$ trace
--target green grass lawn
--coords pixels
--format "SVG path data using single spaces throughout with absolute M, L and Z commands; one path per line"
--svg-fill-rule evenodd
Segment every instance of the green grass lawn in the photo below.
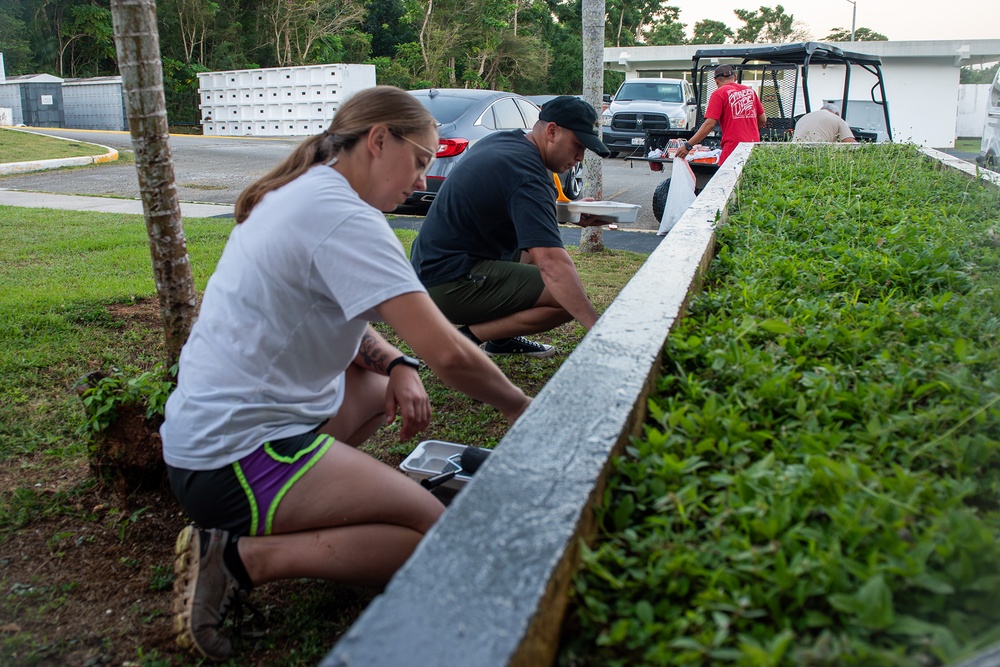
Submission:
M 981 138 L 958 138 L 955 143 L 955 149 L 959 151 L 978 153 L 980 152 L 981 142 Z
M 101 146 L 78 141 L 61 139 L 8 128 L 0 128 L 0 163 L 7 163 L 73 157 L 100 155 L 107 153 L 107 149 Z
M 142 216 L 0 207 L 0 554 L 0 626 L 0 665 L 88 664 L 87 657 L 106 656 L 109 664 L 186 665 L 195 661 L 171 649 L 169 625 L 172 544 L 185 519 L 171 496 L 119 495 L 96 485 L 87 465 L 90 442 L 84 432 L 84 410 L 72 386 L 87 372 L 116 368 L 136 372 L 153 368 L 162 357 L 163 343 L 145 225 Z M 367 603 L 368 595 L 333 583 L 305 581 L 270 583 L 255 591 L 253 602 L 265 615 L 241 642 L 231 665 L 264 664 L 282 666 L 317 664 Z M 498 412 L 447 388 L 427 369 L 420 371 L 435 410 L 430 429 L 409 442 L 399 443 L 397 423 L 382 428 L 365 448 L 375 456 L 395 466 L 421 439 L 438 438 L 484 446 L 493 446 L 508 428 Z M 602 312 L 645 260 L 645 255 L 615 251 L 581 256 L 571 249 L 588 293 Z M 534 396 L 585 334 L 581 326 L 569 324 L 538 338 L 556 344 L 561 352 L 550 359 L 497 361 L 509 378 Z M 198 291 L 203 289 L 218 260 L 233 224 L 232 219 L 185 219 L 188 252 Z M 400 230 L 396 233 L 407 248 L 416 233 Z M 381 330 L 399 345 L 389 328 L 380 325 Z

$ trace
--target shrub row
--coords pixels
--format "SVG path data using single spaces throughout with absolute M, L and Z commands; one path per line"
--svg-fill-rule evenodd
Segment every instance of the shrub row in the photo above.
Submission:
M 1000 582 L 1000 190 L 937 167 L 911 146 L 882 146 L 758 149 L 746 167 L 728 224 L 718 228 L 718 251 L 702 291 L 669 341 L 645 432 L 617 462 L 598 514 L 602 531 L 574 581 L 570 629 L 559 659 L 563 665 L 934 665 L 952 661 L 1000 638 L 995 598 Z

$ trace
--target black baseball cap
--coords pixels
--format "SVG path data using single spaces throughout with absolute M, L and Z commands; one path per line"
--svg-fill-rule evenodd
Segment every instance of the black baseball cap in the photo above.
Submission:
M 735 71 L 732 65 L 727 64 L 723 64 L 716 67 L 714 71 L 714 78 L 730 77 L 735 75 Z
M 539 119 L 546 122 L 552 122 L 561 127 L 573 131 L 577 138 L 584 146 L 602 157 L 608 157 L 611 152 L 600 139 L 600 122 L 593 106 L 577 97 L 568 95 L 554 98 L 543 105 L 539 114 Z

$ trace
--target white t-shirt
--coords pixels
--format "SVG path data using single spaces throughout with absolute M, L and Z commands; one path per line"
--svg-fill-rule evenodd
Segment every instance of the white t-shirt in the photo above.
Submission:
M 368 321 L 379 318 L 372 308 L 400 294 L 426 291 L 417 278 L 402 247 L 382 213 L 359 198 L 345 178 L 329 166 L 317 165 L 290 183 L 264 196 L 244 223 L 235 226 L 206 289 L 199 316 L 181 353 L 178 385 L 166 404 L 166 419 L 161 429 L 165 461 L 173 467 L 196 470 L 216 469 L 242 458 L 266 441 L 305 433 L 338 411 L 344 399 L 344 372 L 356 355 Z

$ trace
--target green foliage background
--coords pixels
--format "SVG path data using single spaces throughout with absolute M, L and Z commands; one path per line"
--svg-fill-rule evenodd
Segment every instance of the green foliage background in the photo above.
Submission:
M 260 0 L 157 0 L 158 28 L 169 120 L 174 125 L 199 123 L 197 72 L 338 62 L 375 64 L 377 81 L 410 89 L 433 86 L 494 88 L 528 94 L 578 94 L 582 92 L 582 0 Z M 109 0 L 14 0 L 0 3 L 0 43 L 8 75 L 50 73 L 64 78 L 118 75 Z M 739 36 L 754 42 L 793 41 L 807 37 L 781 5 L 735 12 L 733 28 L 719 21 L 698 21 L 689 29 L 669 0 L 606 0 L 605 46 L 664 45 L 690 43 L 723 43 Z M 613 93 L 623 77 L 616 73 L 605 78 L 605 92 Z

